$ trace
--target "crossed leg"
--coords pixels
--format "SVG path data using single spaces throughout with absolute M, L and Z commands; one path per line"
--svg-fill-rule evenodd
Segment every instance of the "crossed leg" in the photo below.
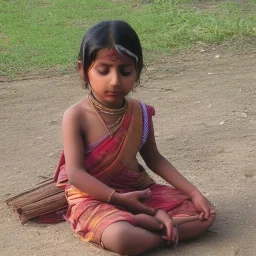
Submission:
M 125 221 L 117 222 L 113 224 L 106 228 L 102 235 L 101 240 L 105 248 L 111 251 L 118 253 L 122 255 L 138 255 L 150 250 L 158 247 L 163 245 L 167 242 L 162 239 L 160 232 L 159 227 L 154 217 L 142 214 L 135 215 L 137 226 L 134 226 L 129 223 Z M 194 216 L 174 217 L 173 218 L 174 223 L 178 225 L 179 235 L 180 240 L 185 240 L 190 239 L 196 237 L 200 235 L 208 229 L 212 224 L 215 218 L 215 215 L 211 215 L 208 220 L 200 220 L 198 215 Z
M 164 242 L 160 235 L 142 228 L 136 227 L 125 221 L 121 221 L 113 224 L 106 228 L 102 235 L 101 240 L 105 248 L 109 250 L 117 253 L 123 255 L 138 255 L 142 253 L 150 250 L 157 247 L 161 246 Z

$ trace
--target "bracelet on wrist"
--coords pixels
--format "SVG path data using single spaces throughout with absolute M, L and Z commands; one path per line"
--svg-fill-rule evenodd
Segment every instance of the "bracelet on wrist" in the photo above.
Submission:
M 109 195 L 108 198 L 107 203 L 110 203 L 112 195 L 114 194 L 115 190 L 113 189 Z

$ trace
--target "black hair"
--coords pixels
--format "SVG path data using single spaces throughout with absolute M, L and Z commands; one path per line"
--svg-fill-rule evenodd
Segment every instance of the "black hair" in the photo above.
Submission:
M 100 49 L 107 48 L 112 48 L 116 44 L 122 46 L 133 54 L 137 56 L 137 60 L 131 56 L 126 54 L 126 52 L 122 53 L 134 59 L 135 64 L 138 74 L 137 80 L 139 80 L 140 74 L 142 70 L 143 66 L 143 61 L 142 48 L 138 36 L 132 27 L 127 23 L 123 21 L 119 20 L 114 20 L 112 21 L 103 21 L 98 23 L 89 29 L 85 35 L 83 39 L 80 47 L 80 51 L 78 56 L 78 60 L 82 61 L 82 66 L 84 70 L 85 78 L 85 87 L 87 88 L 89 83 L 88 78 L 88 71 L 94 61 L 95 61 L 97 53 Z

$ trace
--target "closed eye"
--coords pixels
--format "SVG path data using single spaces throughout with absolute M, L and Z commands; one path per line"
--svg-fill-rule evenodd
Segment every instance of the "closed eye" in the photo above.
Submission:
M 128 76 L 132 73 L 127 71 L 121 70 L 120 70 L 120 74 L 124 76 Z
M 118 67 L 118 71 L 121 76 L 130 76 L 134 70 L 134 69 L 133 65 L 128 65 L 124 64 L 126 65 L 121 65 Z M 103 76 L 108 75 L 110 71 L 110 69 L 112 69 L 111 65 L 102 64 L 102 63 L 96 67 L 96 69 L 97 73 Z
M 131 75 L 132 71 L 132 68 L 129 66 L 120 66 L 119 69 L 120 74 L 123 76 L 127 76 Z
M 106 75 L 110 72 L 109 71 L 108 69 L 99 70 L 98 68 L 97 71 L 100 75 Z

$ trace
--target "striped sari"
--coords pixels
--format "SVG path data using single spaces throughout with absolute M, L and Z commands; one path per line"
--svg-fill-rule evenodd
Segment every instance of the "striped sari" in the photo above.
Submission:
M 141 165 L 139 165 L 139 171 L 135 171 L 130 168 L 129 164 L 136 156 L 140 149 L 146 141 L 154 113 L 154 109 L 144 103 L 129 99 L 127 109 L 121 126 L 117 132 L 111 136 L 106 136 L 98 142 L 89 145 L 84 159 L 85 169 L 91 175 L 115 190 L 120 193 L 142 190 L 149 187 L 152 192 L 152 196 L 144 202 L 148 206 L 157 209 L 163 209 L 172 216 L 184 214 L 187 215 L 195 215 L 196 213 L 192 203 L 188 199 L 181 191 L 168 186 L 158 184 L 149 176 Z M 68 183 L 65 166 L 65 158 L 63 152 L 56 170 L 54 179 L 58 186 L 65 186 L 65 192 L 69 207 L 66 215 L 66 219 L 70 224 L 73 230 L 81 236 L 82 240 L 101 244 L 101 236 L 104 230 L 110 225 L 119 221 L 126 221 L 136 226 L 133 214 L 125 210 L 114 205 L 96 200 L 88 194 L 76 188 Z

